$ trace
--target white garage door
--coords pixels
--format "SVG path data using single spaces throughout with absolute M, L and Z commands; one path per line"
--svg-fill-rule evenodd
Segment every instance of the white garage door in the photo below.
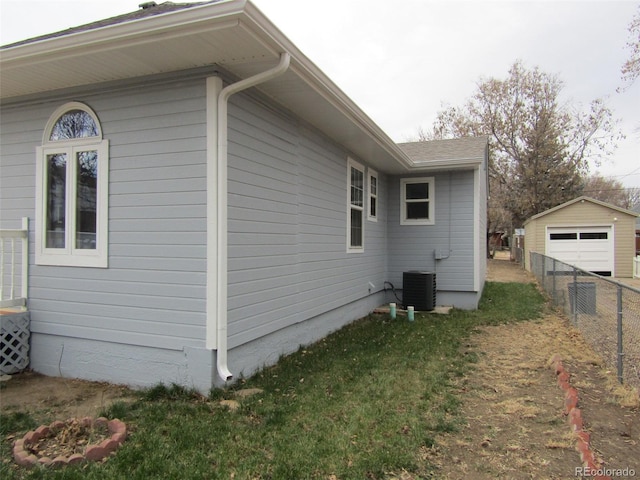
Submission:
M 611 226 L 574 228 L 547 227 L 546 248 L 547 255 L 588 271 L 607 276 L 612 276 L 614 268 L 614 247 L 612 229 Z

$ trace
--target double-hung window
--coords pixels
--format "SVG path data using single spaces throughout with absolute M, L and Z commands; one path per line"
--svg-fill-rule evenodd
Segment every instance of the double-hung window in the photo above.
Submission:
M 378 177 L 377 173 L 373 170 L 369 169 L 368 174 L 368 185 L 369 191 L 368 200 L 369 198 L 368 220 L 376 222 L 378 214 Z
M 400 217 L 402 225 L 430 225 L 434 224 L 434 206 L 435 192 L 434 177 L 422 177 L 420 178 L 409 178 L 401 179 L 400 197 L 400 202 L 401 208 Z
M 364 166 L 350 158 L 347 163 L 348 167 L 348 181 L 349 187 L 347 221 L 347 252 L 354 252 L 356 253 L 364 251 L 364 227 L 365 173 Z
M 93 267 L 107 267 L 108 259 L 108 183 L 109 161 L 108 141 L 103 139 L 98 118 L 90 108 L 82 103 L 74 102 L 63 105 L 52 115 L 45 129 L 42 146 L 37 148 L 36 171 L 36 264 Z

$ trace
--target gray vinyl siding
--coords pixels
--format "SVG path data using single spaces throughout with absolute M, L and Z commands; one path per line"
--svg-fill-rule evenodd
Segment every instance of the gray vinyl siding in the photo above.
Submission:
M 3 108 L 0 122 L 0 229 L 15 229 L 20 228 L 21 218 L 26 216 L 33 217 L 35 198 L 35 145 L 39 145 L 42 139 L 42 130 L 40 125 L 44 126 L 47 118 L 43 119 L 37 108 Z
M 378 223 L 365 221 L 365 252 L 361 254 L 346 254 L 347 176 L 347 152 L 314 131 L 282 113 L 252 102 L 245 96 L 237 96 L 232 99 L 229 124 L 229 275 L 229 344 L 232 348 L 358 300 L 369 295 L 368 281 L 376 285 L 372 293 L 382 290 L 386 272 L 386 230 L 384 226 L 385 204 L 381 201 Z M 379 180 L 382 195 L 384 184 L 382 175 Z M 366 164 L 366 159 L 357 159 L 362 163 Z
M 0 120 L 0 229 L 20 229 L 23 217 L 30 217 L 32 227 L 35 199 L 35 149 L 30 146 L 36 142 L 41 142 L 42 136 L 42 131 L 38 129 L 39 116 L 36 109 L 3 109 Z M 5 287 L 2 298 L 9 298 L 8 286 L 11 281 L 10 275 L 11 261 L 8 254 L 4 264 L 4 277 Z M 17 262 L 21 262 L 21 242 L 16 242 L 17 253 L 15 257 Z M 16 278 L 17 285 L 16 295 L 25 296 L 20 290 L 21 277 Z M 21 268 L 17 267 L 16 273 L 21 272 Z
M 60 98 L 32 105 L 2 108 L 2 228 L 18 228 L 21 216 L 35 217 L 35 147 L 41 144 L 44 126 L 54 109 L 71 100 L 86 102 L 98 115 L 105 139 L 110 141 L 109 269 L 37 266 L 31 254 L 30 305 L 33 332 L 37 333 L 178 350 L 188 346 L 204 346 L 205 334 L 206 242 L 206 178 L 205 83 L 203 77 L 192 81 Z M 228 278 L 229 348 L 238 346 L 380 292 L 386 279 L 386 176 L 379 174 L 378 222 L 365 221 L 365 251 L 361 254 L 346 253 L 347 195 L 347 152 L 310 127 L 252 97 L 241 94 L 232 97 L 229 113 Z M 31 231 L 31 252 L 35 237 Z M 366 159 L 355 159 L 366 166 Z
M 145 385 L 177 379 L 186 386 L 194 382 L 207 392 L 214 374 L 213 353 L 205 347 L 206 332 L 207 196 L 206 161 L 206 72 L 200 70 L 194 77 L 169 80 L 168 76 L 139 87 L 116 82 L 102 88 L 1 107 L 0 126 L 0 229 L 19 229 L 22 216 L 31 218 L 29 298 L 34 368 L 51 375 L 68 375 Z M 256 95 L 253 90 L 232 96 L 229 106 L 228 157 L 228 343 L 231 358 L 249 372 L 306 342 L 313 341 L 364 314 L 385 300 L 384 284 L 388 279 L 401 289 L 402 271 L 418 269 L 438 272 L 438 290 L 473 292 L 475 270 L 483 259 L 474 258 L 474 238 L 484 239 L 484 232 L 474 232 L 476 213 L 487 216 L 484 204 L 474 210 L 474 185 L 483 200 L 483 187 L 476 187 L 473 171 L 436 174 L 435 225 L 424 227 L 399 225 L 399 177 L 389 177 L 378 169 L 377 222 L 367 220 L 368 201 L 363 212 L 364 252 L 347 254 L 347 165 L 350 153 L 327 137 Z M 97 114 L 110 152 L 108 269 L 35 265 L 36 147 L 42 144 L 43 130 L 52 112 L 68 101 L 86 102 Z M 367 158 L 352 158 L 365 167 L 365 179 L 369 173 Z M 435 250 L 450 257 L 435 263 Z M 365 201 L 370 192 L 365 181 Z
M 460 291 L 474 291 L 474 279 L 473 272 L 476 267 L 474 260 L 474 243 L 477 238 L 473 230 L 474 220 L 474 171 L 455 172 L 435 174 L 435 224 L 423 226 L 413 225 L 400 225 L 400 180 L 411 176 L 392 178 L 389 184 L 389 221 L 388 226 L 389 250 L 389 280 L 398 288 L 402 287 L 402 272 L 413 270 L 436 272 L 437 290 Z M 435 251 L 444 256 L 449 256 L 440 260 L 435 260 Z
M 204 346 L 205 327 L 206 204 L 205 99 L 204 79 L 190 82 L 56 98 L 45 102 L 2 108 L 1 228 L 18 228 L 22 216 L 31 217 L 30 251 L 34 252 L 35 204 L 35 147 L 41 144 L 45 124 L 55 109 L 69 101 L 80 101 L 89 105 L 100 118 L 104 138 L 110 141 L 109 230 L 109 269 L 33 265 L 35 256 L 31 253 L 29 305 L 32 332 L 179 350 L 187 345 Z

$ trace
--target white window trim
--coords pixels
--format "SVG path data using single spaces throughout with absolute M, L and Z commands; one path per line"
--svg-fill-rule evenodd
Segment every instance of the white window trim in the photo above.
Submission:
M 93 110 L 85 104 L 78 102 L 69 102 L 56 109 L 50 117 L 44 129 L 42 143 L 43 145 L 52 144 L 59 144 L 59 141 L 51 141 L 50 138 L 51 132 L 60 117 L 67 112 L 73 110 L 80 110 L 85 112 L 92 117 L 98 129 L 97 136 L 81 139 L 77 139 L 74 141 L 79 142 L 82 140 L 87 140 L 91 143 L 95 143 L 96 139 L 103 140 L 101 125 L 97 116 Z
M 366 173 L 365 168 L 363 165 L 351 158 L 348 158 L 347 165 L 347 196 L 346 194 L 347 210 L 346 247 L 347 253 L 363 253 L 364 251 L 365 238 L 364 205 L 364 195 L 366 195 L 365 183 Z M 363 206 L 359 207 L 351 204 L 351 169 L 352 167 L 362 172 L 363 176 Z M 362 245 L 355 247 L 351 246 L 351 210 L 354 209 L 361 211 L 363 219 L 362 224 Z
M 70 102 L 57 109 L 52 115 L 48 122 L 43 135 L 43 145 L 36 148 L 36 183 L 35 264 L 42 265 L 87 267 L 108 268 L 108 206 L 109 164 L 109 141 L 102 139 L 101 126 L 95 113 L 87 106 L 78 102 Z M 75 153 L 89 149 L 96 150 L 99 158 L 98 167 L 96 226 L 96 249 L 76 249 L 72 240 L 76 223 L 76 207 L 75 209 L 77 183 L 71 180 L 76 176 Z M 46 156 L 53 153 L 66 153 L 69 160 L 67 172 L 67 200 L 65 205 L 67 222 L 65 248 L 46 248 L 46 239 L 47 165 Z M 96 123 L 99 136 L 86 138 L 57 141 L 49 140 L 52 128 L 60 117 L 69 110 L 81 110 L 90 114 Z
M 375 170 L 369 169 L 367 177 L 368 199 L 368 214 L 367 219 L 373 222 L 377 222 L 378 214 L 380 205 L 379 200 L 378 194 L 379 188 L 379 181 L 378 174 Z M 376 194 L 372 193 L 372 177 L 376 179 Z M 373 198 L 375 198 L 376 208 L 376 213 L 373 215 L 371 206 Z
M 400 225 L 435 225 L 435 177 L 414 177 L 412 178 L 405 178 L 401 179 L 400 192 Z M 415 184 L 418 183 L 429 183 L 429 202 L 428 219 L 408 219 L 406 216 L 406 206 L 407 202 L 406 197 L 406 184 Z

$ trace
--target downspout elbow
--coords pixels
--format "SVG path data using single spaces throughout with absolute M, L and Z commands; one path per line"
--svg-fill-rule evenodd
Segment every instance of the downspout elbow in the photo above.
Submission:
M 216 356 L 217 370 L 219 377 L 226 382 L 232 380 L 233 376 L 228 367 L 227 362 L 227 258 L 228 251 L 227 238 L 227 175 L 228 157 L 227 152 L 228 100 L 231 95 L 277 77 L 286 72 L 289 67 L 291 58 L 289 53 L 283 52 L 277 65 L 265 71 L 227 86 L 219 92 L 217 106 L 218 113 L 217 152 L 217 216 L 218 220 L 217 259 L 218 264 L 217 283 L 217 352 Z
M 279 64 L 265 71 L 252 76 L 229 85 L 222 89 L 219 95 L 219 99 L 222 100 L 226 107 L 226 102 L 230 96 L 241 91 L 265 82 L 281 75 L 289 68 L 290 62 L 290 53 L 284 52 L 280 54 Z M 226 119 L 225 117 L 224 122 L 226 127 Z

